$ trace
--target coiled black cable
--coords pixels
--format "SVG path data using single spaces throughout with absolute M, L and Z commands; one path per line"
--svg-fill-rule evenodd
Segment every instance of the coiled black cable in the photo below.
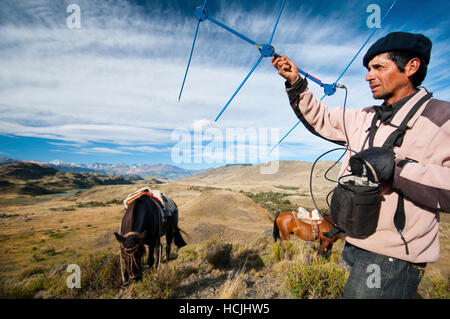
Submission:
M 339 182 L 329 179 L 327 175 L 331 169 L 333 169 L 336 165 L 345 155 L 349 151 L 354 153 L 358 153 L 351 149 L 347 132 L 345 117 L 345 113 L 348 94 L 348 89 L 343 85 L 340 86 L 345 89 L 345 95 L 343 109 L 343 124 L 344 132 L 346 140 L 346 147 L 341 147 L 332 149 L 320 155 L 314 162 L 311 168 L 310 173 L 310 181 L 309 186 L 310 190 L 310 194 L 315 208 L 322 217 L 327 221 L 336 227 L 337 225 L 332 221 L 331 221 L 326 217 L 330 216 L 322 213 L 321 213 L 314 198 L 313 191 L 312 183 L 313 175 L 314 168 L 318 161 L 324 156 L 332 152 L 339 150 L 344 150 L 343 154 L 328 168 L 324 175 L 325 179 L 329 181 L 335 182 Z M 330 191 L 326 197 L 327 206 L 331 207 L 328 201 L 329 196 L 334 191 Z

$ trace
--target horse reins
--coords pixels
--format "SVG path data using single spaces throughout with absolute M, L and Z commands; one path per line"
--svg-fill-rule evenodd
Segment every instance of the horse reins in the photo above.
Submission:
M 129 276 L 132 280 L 138 276 L 133 275 L 132 269 L 133 263 L 139 271 L 140 272 L 142 272 L 142 264 L 138 265 L 140 264 L 136 261 L 135 253 L 142 249 L 142 243 L 139 243 L 134 246 L 128 248 L 123 245 L 123 243 L 120 243 L 121 252 L 128 258 L 125 258 L 126 262 L 127 269 L 131 269 L 128 273 Z M 130 232 L 123 236 L 125 238 L 131 235 L 139 235 L 138 233 L 134 232 Z M 145 246 L 143 250 L 145 253 Z

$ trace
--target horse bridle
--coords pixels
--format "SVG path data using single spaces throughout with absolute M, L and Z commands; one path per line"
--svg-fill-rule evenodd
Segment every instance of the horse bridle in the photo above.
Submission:
M 128 269 L 131 271 L 128 271 L 129 279 L 134 280 L 137 276 L 133 274 L 132 269 L 133 264 L 135 265 L 139 272 L 140 273 L 141 273 L 143 268 L 142 263 L 140 264 L 136 261 L 135 253 L 139 251 L 139 250 L 143 250 L 145 254 L 145 247 L 141 242 L 133 246 L 128 248 L 123 245 L 123 243 L 120 243 L 120 248 L 122 253 L 126 256 L 125 260 L 126 264 L 126 269 Z M 134 232 L 130 232 L 123 236 L 125 238 L 131 235 L 138 235 L 140 234 Z

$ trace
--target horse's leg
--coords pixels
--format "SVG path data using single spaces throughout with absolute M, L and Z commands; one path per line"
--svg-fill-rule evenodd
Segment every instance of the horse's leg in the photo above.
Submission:
M 172 231 L 168 231 L 166 234 L 166 258 L 168 262 L 170 260 L 170 256 L 171 246 L 173 239 L 173 233 Z
M 279 240 L 281 251 L 285 250 L 284 249 L 284 241 L 288 241 L 290 239 L 290 235 L 289 232 L 285 231 L 285 229 L 283 228 L 279 230 L 280 238 L 280 242 Z M 287 259 L 287 252 L 285 251 L 284 255 L 284 259 Z
M 329 244 L 327 247 L 327 259 L 329 259 L 331 255 L 332 251 L 333 243 L 331 240 Z
M 161 238 L 158 238 L 157 242 L 156 243 L 156 267 L 158 268 L 161 262 Z
M 290 238 L 290 233 L 288 229 L 284 223 L 280 222 L 279 225 L 277 222 L 277 225 L 279 230 L 281 241 L 279 242 L 286 240 L 284 241 L 288 241 Z
M 148 264 L 150 268 L 152 268 L 155 260 L 154 258 L 155 244 L 153 241 L 148 245 L 149 247 L 148 260 Z
M 318 254 L 326 259 L 329 259 L 331 253 L 331 249 L 332 245 L 330 239 L 320 238 L 320 244 L 318 252 Z
M 319 241 L 319 248 L 317 252 L 317 256 L 325 257 L 325 253 L 324 250 L 325 248 L 324 239 L 320 238 Z
M 289 221 L 284 221 L 279 229 L 280 229 L 280 239 L 281 237 L 280 244 L 283 250 L 284 249 L 283 245 L 283 241 L 289 241 L 290 239 L 291 233 L 294 233 L 295 235 L 296 229 L 295 224 L 288 220 Z M 286 250 L 284 253 L 284 259 L 289 259 L 289 252 Z

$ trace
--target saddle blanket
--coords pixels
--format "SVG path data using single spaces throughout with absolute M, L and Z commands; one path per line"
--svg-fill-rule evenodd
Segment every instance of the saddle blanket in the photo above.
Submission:
M 130 204 L 138 198 L 145 194 L 153 198 L 158 201 L 161 205 L 163 207 L 165 206 L 161 191 L 155 190 L 153 190 L 149 187 L 143 187 L 132 193 L 128 195 L 124 201 L 123 200 L 124 205 L 124 209 L 126 210 Z
M 298 211 L 292 211 L 292 213 L 297 220 L 301 220 L 302 221 L 311 223 L 313 222 L 319 224 L 321 223 L 322 219 L 322 218 L 317 210 L 315 208 L 312 212 L 308 212 L 305 208 L 301 207 L 299 207 Z

